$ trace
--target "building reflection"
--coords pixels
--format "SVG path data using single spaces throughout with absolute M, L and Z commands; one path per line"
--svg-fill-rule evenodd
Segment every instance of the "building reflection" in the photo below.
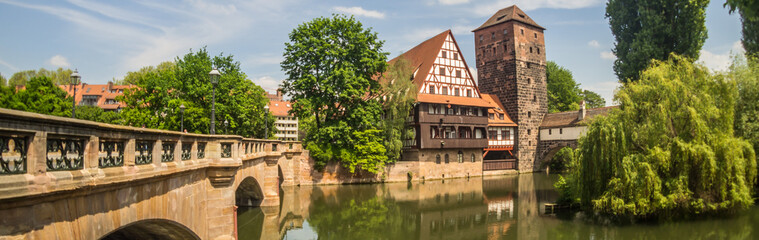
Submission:
M 556 196 L 551 187 L 552 180 L 540 181 L 529 175 L 521 175 L 408 183 L 399 183 L 364 185 L 305 186 L 283 188 L 281 194 L 282 204 L 274 210 L 249 210 L 259 214 L 241 215 L 239 219 L 239 239 L 281 239 L 294 236 L 324 239 L 503 239 L 540 238 L 540 212 L 542 203 L 554 200 Z

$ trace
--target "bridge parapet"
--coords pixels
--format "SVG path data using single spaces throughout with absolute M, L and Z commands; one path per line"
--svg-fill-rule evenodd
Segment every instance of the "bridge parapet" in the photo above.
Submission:
M 287 142 L 247 138 L 233 135 L 208 135 L 122 126 L 68 118 L 59 117 L 0 108 L 0 213 L 17 208 L 28 208 L 40 203 L 62 201 L 71 198 L 122 190 L 134 186 L 160 186 L 162 181 L 168 181 L 169 191 L 173 190 L 172 182 L 183 176 L 207 181 L 202 200 L 209 213 L 205 217 L 212 219 L 214 212 L 211 207 L 223 209 L 219 214 L 225 217 L 230 214 L 225 210 L 234 208 L 234 188 L 241 179 L 258 173 L 242 172 L 243 166 L 258 166 L 262 164 L 267 167 L 257 167 L 255 171 L 264 170 L 265 178 L 256 177 L 264 189 L 265 194 L 264 204 L 278 205 L 277 163 L 280 159 L 300 153 L 303 149 L 299 142 Z M 204 239 L 227 234 L 227 229 L 219 230 L 207 225 L 201 230 L 186 225 Z M 21 229 L 7 229 L 0 232 L 0 236 L 25 231 Z M 184 224 L 188 222 L 181 219 L 171 219 Z M 221 203 L 213 206 L 214 201 Z M 129 201 L 120 201 L 123 205 Z

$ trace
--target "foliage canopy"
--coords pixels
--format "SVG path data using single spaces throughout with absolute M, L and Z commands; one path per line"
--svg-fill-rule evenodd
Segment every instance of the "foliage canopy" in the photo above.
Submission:
M 617 57 L 613 67 L 616 74 L 622 83 L 638 80 L 642 71 L 654 60 L 666 60 L 671 52 L 692 59 L 698 59 L 699 52 L 707 36 L 707 31 L 705 25 L 705 9 L 710 0 L 653 0 L 649 1 L 627 0 L 609 0 L 606 9 L 606 15 L 616 42 L 613 51 Z
M 618 217 L 627 217 L 635 219 L 680 217 L 740 211 L 753 205 L 751 194 L 756 177 L 757 168 L 754 150 L 749 143 L 733 136 L 733 116 L 735 104 L 735 84 L 718 75 L 711 75 L 705 67 L 692 64 L 689 59 L 673 55 L 668 61 L 654 61 L 652 67 L 643 72 L 639 81 L 628 83 L 616 94 L 615 99 L 621 103 L 620 110 L 613 112 L 608 117 L 598 117 L 591 123 L 585 136 L 580 139 L 576 166 L 569 178 L 558 184 L 559 191 L 566 195 L 561 198 L 577 201 L 587 210 Z
M 0 107 L 18 110 L 65 117 L 71 116 L 72 103 L 72 99 L 66 96 L 68 94 L 55 84 L 48 78 L 44 76 L 40 77 L 33 77 L 27 82 L 25 88 L 16 92 L 15 86 L 4 87 L 0 86 Z

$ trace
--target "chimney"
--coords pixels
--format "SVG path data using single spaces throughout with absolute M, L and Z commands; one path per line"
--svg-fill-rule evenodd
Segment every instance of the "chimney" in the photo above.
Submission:
M 578 120 L 583 120 L 586 114 L 585 102 L 583 99 L 580 103 L 580 109 L 578 113 Z
M 107 90 L 110 92 L 113 88 L 113 82 L 111 81 L 109 81 L 107 85 Z
M 280 100 L 281 100 L 282 94 L 282 89 L 280 88 L 278 88 L 276 94 L 279 98 L 280 96 Z

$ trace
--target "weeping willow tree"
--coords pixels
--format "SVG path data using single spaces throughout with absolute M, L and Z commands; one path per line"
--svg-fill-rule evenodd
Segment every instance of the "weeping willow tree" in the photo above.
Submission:
M 705 67 L 693 64 L 689 59 L 672 55 L 668 61 L 654 61 L 651 67 L 642 72 L 640 81 L 628 83 L 616 93 L 615 100 L 621 104 L 620 109 L 605 117 L 600 117 L 591 123 L 585 136 L 580 139 L 578 155 L 570 176 L 557 184 L 563 199 L 579 203 L 585 210 L 626 219 L 666 219 L 711 214 L 731 213 L 750 207 L 753 203 L 751 196 L 757 172 L 754 148 L 748 142 L 733 136 L 733 119 L 735 103 L 735 83 L 725 79 L 723 75 L 712 75 Z
M 403 140 L 412 138 L 414 133 L 407 125 L 407 118 L 413 109 L 413 105 L 416 101 L 417 89 L 416 85 L 412 82 L 413 68 L 406 58 L 402 57 L 392 62 L 381 81 L 381 85 L 383 100 L 383 108 L 384 112 L 383 117 L 384 121 L 381 122 L 381 128 L 384 132 L 384 143 L 388 159 L 392 162 L 399 159 L 403 145 Z

